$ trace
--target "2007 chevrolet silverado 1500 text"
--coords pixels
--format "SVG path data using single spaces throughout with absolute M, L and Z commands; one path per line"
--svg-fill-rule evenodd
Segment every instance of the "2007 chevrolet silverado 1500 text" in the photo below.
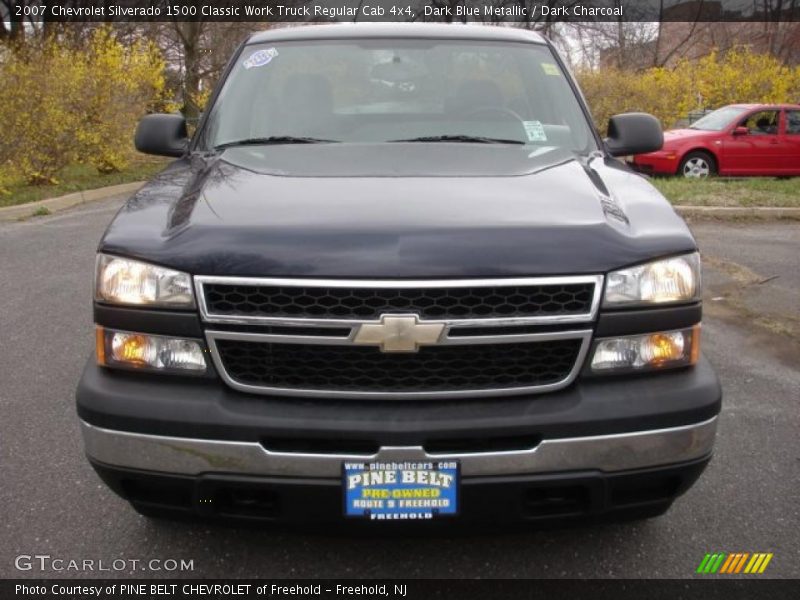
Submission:
M 642 517 L 660 514 L 694 482 L 710 459 L 721 400 L 719 381 L 700 352 L 701 274 L 696 244 L 685 224 L 649 182 L 612 157 L 655 151 L 662 143 L 661 125 L 647 114 L 613 116 L 607 140 L 599 139 L 575 82 L 552 45 L 536 34 L 511 28 L 407 24 L 358 24 L 276 29 L 254 35 L 237 50 L 191 140 L 179 115 L 151 115 L 141 120 L 135 141 L 141 151 L 178 158 L 123 206 L 100 241 L 95 287 L 96 355 L 88 363 L 76 394 L 87 456 L 101 477 L 140 512 L 154 516 L 187 514 L 296 522 L 475 520 L 500 522 L 575 517 Z

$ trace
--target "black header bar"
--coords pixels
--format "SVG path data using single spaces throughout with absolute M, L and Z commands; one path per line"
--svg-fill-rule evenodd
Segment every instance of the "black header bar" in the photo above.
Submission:
M 604 600 L 685 600 L 689 599 L 718 600 L 781 600 L 795 596 L 797 581 L 760 579 L 756 577 L 743 576 L 729 579 L 657 580 L 464 580 L 442 579 L 410 580 L 378 580 L 370 579 L 348 580 L 275 580 L 123 579 L 52 579 L 0 580 L 0 595 L 3 599 L 76 600 L 101 600 L 137 598 L 143 600 L 177 600 L 188 598 L 195 600 L 282 600 L 316 599 L 321 600 L 343 600 L 381 598 L 392 600 L 430 600 L 495 598 L 504 600 L 527 599 L 554 599 L 558 598 Z
M 415 21 L 496 23 L 609 22 L 706 22 L 735 21 L 774 22 L 800 21 L 800 1 L 785 0 L 440 0 L 109 0 L 11 0 L 0 5 L 3 21 L 101 22 L 193 21 L 314 22 Z

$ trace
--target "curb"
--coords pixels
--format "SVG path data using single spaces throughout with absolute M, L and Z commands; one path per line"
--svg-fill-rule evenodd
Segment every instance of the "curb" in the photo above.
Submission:
M 147 182 L 138 181 L 91 190 L 79 191 L 62 196 L 14 206 L 0 208 L 0 221 L 15 221 L 32 217 L 37 210 L 44 208 L 51 212 L 58 212 L 88 202 L 104 200 L 116 195 L 134 193 Z M 673 207 L 681 216 L 691 219 L 742 220 L 748 219 L 759 220 L 800 220 L 800 208 L 794 207 L 718 207 L 681 205 Z
M 698 206 L 674 206 L 675 211 L 683 217 L 691 219 L 734 220 L 800 220 L 800 208 L 794 207 L 720 207 Z
M 88 202 L 104 200 L 113 196 L 123 194 L 132 194 L 145 184 L 144 180 L 115 185 L 97 189 L 80 191 L 57 197 L 24 204 L 0 208 L 0 221 L 15 221 L 32 217 L 37 210 L 44 209 L 50 212 L 57 212 Z

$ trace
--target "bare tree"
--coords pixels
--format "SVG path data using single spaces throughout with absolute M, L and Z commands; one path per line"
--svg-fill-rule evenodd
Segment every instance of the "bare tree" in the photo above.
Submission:
M 11 36 L 11 32 L 15 22 L 10 21 L 10 13 L 11 7 L 10 0 L 0 0 L 0 41 L 6 42 Z
M 25 21 L 17 16 L 14 9 L 15 5 L 23 5 L 27 4 L 26 0 L 21 1 L 5 0 L 0 0 L 0 43 L 20 43 L 24 41 L 25 33 Z

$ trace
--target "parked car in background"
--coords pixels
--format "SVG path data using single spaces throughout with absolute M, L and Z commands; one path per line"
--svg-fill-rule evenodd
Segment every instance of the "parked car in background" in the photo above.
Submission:
M 739 176 L 800 176 L 800 105 L 737 104 L 726 106 L 710 113 L 686 128 L 666 131 L 664 135 L 664 144 L 661 150 L 651 153 L 634 155 L 631 166 L 642 172 L 656 175 L 680 175 L 686 177 L 706 177 L 710 175 Z

